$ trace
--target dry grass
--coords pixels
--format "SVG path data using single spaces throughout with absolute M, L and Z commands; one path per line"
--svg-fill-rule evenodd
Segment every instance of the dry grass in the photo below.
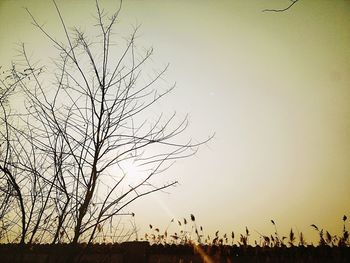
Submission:
M 269 247 L 305 247 L 314 244 L 306 242 L 303 232 L 296 234 L 292 228 L 290 230 L 288 234 L 282 235 L 278 232 L 277 225 L 273 219 L 271 222 L 275 231 L 272 235 L 264 235 L 256 231 L 255 231 L 259 236 L 259 240 L 250 241 L 250 231 L 248 227 L 245 228 L 245 232 L 238 235 L 239 239 L 235 240 L 235 232 L 233 231 L 229 234 L 225 233 L 221 234 L 217 229 L 213 237 L 204 233 L 203 227 L 197 225 L 195 216 L 192 213 L 188 219 L 184 218 L 177 220 L 172 219 L 165 230 L 163 232 L 161 229 L 150 224 L 150 232 L 145 234 L 144 238 L 141 238 L 141 241 L 147 241 L 151 244 L 172 245 L 182 245 L 193 244 L 214 246 L 231 245 L 231 246 L 236 245 L 244 247 L 250 246 Z M 349 233 L 346 226 L 347 217 L 344 215 L 342 219 L 343 223 L 343 227 L 340 234 L 332 234 L 328 231 L 320 228 L 313 223 L 309 226 L 317 232 L 319 237 L 317 246 L 342 247 L 350 247 Z M 171 233 L 169 231 L 170 225 L 175 225 L 178 230 Z

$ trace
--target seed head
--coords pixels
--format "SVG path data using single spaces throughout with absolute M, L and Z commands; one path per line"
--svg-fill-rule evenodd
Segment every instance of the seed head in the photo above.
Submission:
M 195 217 L 192 213 L 190 216 L 192 221 L 195 221 Z

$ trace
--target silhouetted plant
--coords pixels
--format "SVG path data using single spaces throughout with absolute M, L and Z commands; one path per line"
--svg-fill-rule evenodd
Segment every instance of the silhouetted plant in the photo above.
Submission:
M 179 245 L 184 245 L 188 244 L 191 245 L 195 244 L 202 245 L 217 246 L 228 245 L 229 241 L 229 236 L 225 232 L 221 237 L 219 229 L 214 232 L 214 238 L 211 239 L 210 235 L 206 235 L 203 243 L 198 241 L 197 231 L 196 234 L 196 239 L 193 239 L 191 233 L 183 229 L 184 224 L 178 224 L 181 230 L 172 234 L 161 235 L 159 236 L 151 234 L 146 234 L 146 239 L 152 243 L 165 244 L 167 243 Z M 288 237 L 284 236 L 280 239 L 276 227 L 274 234 L 268 235 L 264 235 L 256 231 L 260 237 L 260 242 L 254 239 L 253 244 L 257 246 L 276 248 L 289 246 L 290 247 L 296 247 L 294 246 L 304 247 L 308 245 L 302 232 L 297 236 L 291 227 Z M 349 247 L 349 240 L 348 233 L 345 226 L 343 226 L 343 232 L 341 236 L 331 235 L 328 231 L 320 230 L 314 223 L 310 226 L 315 230 L 316 230 L 319 236 L 318 246 L 342 246 Z M 250 246 L 250 240 L 249 242 L 250 232 L 247 226 L 244 233 L 240 235 L 237 244 L 240 246 L 246 247 Z M 234 230 L 231 233 L 231 241 L 230 245 L 233 246 L 235 237 Z M 204 237 L 203 227 L 201 225 L 200 230 L 201 232 L 200 237 Z M 195 217 L 190 216 L 192 224 L 195 224 Z M 271 224 L 276 225 L 276 223 L 271 219 Z M 192 226 L 193 230 L 196 226 Z M 187 219 L 185 224 L 188 224 Z M 174 223 L 174 220 L 170 221 Z M 345 222 L 346 220 L 346 216 L 344 221 Z M 154 238 L 149 238 L 151 236 Z
M 306 246 L 306 242 L 304 238 L 304 236 L 302 232 L 300 232 L 299 237 L 299 246 Z
M 343 221 L 343 231 L 342 235 L 339 239 L 338 245 L 342 247 L 347 246 L 349 246 L 349 234 L 346 228 L 346 227 L 345 223 L 346 224 L 347 217 L 345 214 L 342 219 Z
M 315 224 L 312 224 L 311 226 L 314 230 L 318 232 L 319 236 L 319 246 L 322 246 L 329 245 L 329 243 L 325 241 L 327 240 L 324 239 L 324 233 L 323 229 L 319 229 Z
M 295 239 L 296 239 L 292 228 L 291 228 L 289 236 L 289 244 L 290 246 L 294 246 Z
M 164 76 L 168 66 L 147 77 L 145 73 L 147 64 L 151 59 L 154 52 L 152 48 L 139 53 L 136 47 L 137 26 L 126 40 L 126 44 L 116 46 L 113 39 L 115 26 L 119 18 L 121 3 L 109 17 L 96 0 L 96 23 L 98 32 L 97 36 L 90 36 L 76 27 L 70 31 L 57 4 L 53 1 L 65 40 L 59 40 L 52 34 L 27 10 L 33 24 L 57 51 L 57 56 L 53 65 L 56 69 L 47 71 L 30 60 L 24 45 L 21 45 L 21 61 L 14 63 L 7 77 L 0 76 L 1 127 L 0 132 L 0 190 L 1 194 L 0 219 L 3 225 L 0 235 L 9 237 L 9 242 L 29 243 L 46 242 L 55 243 L 68 242 L 75 245 L 83 241 L 90 243 L 97 239 L 106 242 L 108 238 L 116 234 L 113 228 L 121 217 L 127 216 L 134 217 L 133 213 L 125 210 L 131 203 L 147 195 L 176 185 L 177 181 L 160 184 L 155 184 L 152 179 L 169 168 L 175 160 L 192 156 L 203 142 L 193 143 L 189 140 L 180 143 L 179 137 L 188 127 L 187 117 L 178 120 L 175 113 L 169 116 L 158 114 L 152 122 L 147 115 L 150 108 L 164 98 L 174 89 L 175 85 L 167 87 L 156 86 Z M 13 90 L 24 99 L 24 108 L 15 113 L 5 105 Z M 122 167 L 127 161 L 143 169 L 136 182 L 126 182 L 129 173 Z M 165 239 L 164 235 L 155 230 L 155 240 Z M 44 80 L 43 75 L 48 76 L 51 81 Z M 10 237 L 8 223 L 12 232 Z

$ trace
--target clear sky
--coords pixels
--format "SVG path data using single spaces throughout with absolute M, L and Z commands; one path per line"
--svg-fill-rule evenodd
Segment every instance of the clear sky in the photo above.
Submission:
M 181 184 L 165 193 L 159 193 L 146 198 L 130 207 L 136 214 L 136 221 L 141 233 L 147 229 L 149 223 L 164 229 L 172 218 L 188 217 L 191 212 L 210 235 L 218 229 L 222 233 L 231 231 L 242 232 L 246 226 L 265 234 L 273 234 L 274 230 L 269 219 L 274 219 L 280 231 L 286 234 L 290 227 L 304 232 L 307 240 L 314 240 L 318 236 L 310 229 L 310 224 L 315 224 L 334 233 L 341 233 L 341 217 L 350 213 L 350 1 L 342 0 L 329 1 L 325 0 L 311 1 L 301 0 L 289 11 L 282 13 L 263 13 L 262 9 L 280 7 L 290 1 L 276 0 L 226 0 L 178 0 L 126 0 L 123 5 L 118 33 L 126 35 L 131 32 L 133 25 L 142 24 L 139 35 L 139 47 L 153 46 L 155 50 L 154 64 L 160 67 L 169 62 L 171 67 L 166 77 L 169 82 L 177 81 L 177 88 L 158 109 L 169 113 L 175 108 L 180 115 L 190 114 L 190 125 L 188 132 L 192 138 L 200 140 L 215 132 L 215 138 L 190 159 L 179 161 L 163 176 L 159 176 L 160 182 L 177 178 Z M 23 7 L 28 7 L 36 17 L 54 32 L 60 28 L 53 4 L 49 1 L 31 0 L 0 0 L 0 64 L 7 67 L 16 53 L 16 43 L 25 42 L 35 57 L 45 60 L 50 54 L 49 43 L 34 29 Z M 87 31 L 93 23 L 94 2 L 82 0 L 56 0 L 69 26 L 78 24 Z M 106 9 L 118 5 L 118 1 L 101 1 Z

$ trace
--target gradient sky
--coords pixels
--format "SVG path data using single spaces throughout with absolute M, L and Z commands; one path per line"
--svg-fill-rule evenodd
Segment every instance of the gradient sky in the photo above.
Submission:
M 276 222 L 280 232 L 287 234 L 290 228 L 304 232 L 307 240 L 315 240 L 317 234 L 309 227 L 312 223 L 336 233 L 341 233 L 341 217 L 350 213 L 350 1 L 342 0 L 328 1 L 324 0 L 312 1 L 301 0 L 290 10 L 284 13 L 262 13 L 263 8 L 281 7 L 289 1 L 277 0 L 226 0 L 178 0 L 125 0 L 123 6 L 118 27 L 120 36 L 131 32 L 133 25 L 142 24 L 139 35 L 139 47 L 153 46 L 155 50 L 154 65 L 159 68 L 169 62 L 171 67 L 166 77 L 169 82 L 177 81 L 177 88 L 157 110 L 168 112 L 176 109 L 180 117 L 189 112 L 191 124 L 188 131 L 192 138 L 202 140 L 215 132 L 216 136 L 211 142 L 201 148 L 197 155 L 189 159 L 180 161 L 158 179 L 160 183 L 177 178 L 181 184 L 165 193 L 160 193 L 147 197 L 130 207 L 136 214 L 136 223 L 141 232 L 146 231 L 149 223 L 164 229 L 172 218 L 188 217 L 192 212 L 207 233 L 236 231 L 243 233 L 245 225 L 264 234 L 272 234 L 274 230 L 270 218 Z M 2 66 L 8 66 L 16 54 L 16 43 L 25 42 L 32 54 L 44 61 L 51 53 L 48 42 L 31 26 L 29 17 L 22 7 L 26 7 L 53 32 L 60 36 L 59 22 L 51 1 L 29 0 L 0 0 L 0 57 Z M 57 0 L 68 25 L 79 25 L 87 30 L 93 22 L 94 2 L 79 0 Z M 118 5 L 118 1 L 107 0 L 102 2 L 106 9 Z M 176 231 L 175 226 L 170 229 Z

